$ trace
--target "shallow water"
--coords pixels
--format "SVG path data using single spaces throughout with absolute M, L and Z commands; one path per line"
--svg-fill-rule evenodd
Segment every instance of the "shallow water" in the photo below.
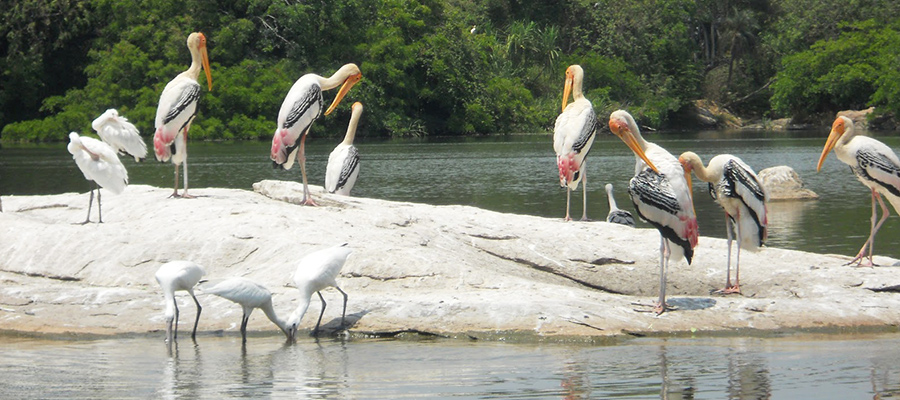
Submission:
M 900 337 L 896 334 L 849 336 L 798 335 L 779 338 L 638 338 L 611 345 L 551 343 L 512 343 L 441 339 L 411 340 L 327 340 L 301 339 L 294 345 L 285 345 L 281 336 L 251 337 L 243 348 L 238 337 L 200 336 L 196 343 L 183 339 L 169 352 L 159 337 L 140 337 L 91 340 L 48 340 L 5 336 L 0 344 L 0 397 L 5 398 L 361 398 L 384 399 L 411 398 L 594 398 L 673 399 L 822 398 L 847 399 L 900 394 Z
M 565 191 L 559 188 L 555 160 L 550 135 L 461 138 L 434 138 L 418 140 L 371 140 L 357 142 L 362 157 L 360 178 L 353 192 L 355 196 L 436 204 L 464 204 L 502 212 L 561 218 L 565 212 Z M 854 255 L 868 236 L 871 201 L 869 192 L 832 153 L 821 171 L 814 170 L 828 132 L 713 131 L 658 134 L 648 134 L 646 138 L 659 144 L 675 155 L 688 150 L 696 151 L 706 162 L 714 155 L 728 153 L 737 155 L 758 171 L 771 166 L 788 165 L 798 172 L 807 186 L 821 196 L 819 201 L 770 203 L 770 246 L 826 253 Z M 253 183 L 265 179 L 300 180 L 299 166 L 287 171 L 273 169 L 268 158 L 269 142 L 210 143 L 196 142 L 189 145 L 190 184 L 199 195 L 204 187 L 251 188 Z M 51 145 L 7 145 L 0 148 L 0 194 L 47 194 L 88 191 L 88 186 L 62 143 Z M 634 155 L 613 135 L 601 135 L 595 142 L 588 160 L 588 215 L 595 219 L 604 219 L 608 209 L 603 184 L 613 183 L 619 208 L 634 211 L 625 189 L 634 171 Z M 694 179 L 695 203 L 702 235 L 724 238 L 724 214 L 705 192 L 706 184 Z M 124 159 L 132 183 L 169 187 L 173 184 L 173 166 L 149 160 L 137 165 L 132 159 Z M 310 183 L 322 185 L 327 157 L 337 140 L 313 137 L 308 143 L 308 169 Z M 893 214 L 879 232 L 875 253 L 900 258 L 900 220 Z M 895 148 L 900 148 L 900 138 L 895 134 L 879 134 L 878 139 Z M 573 216 L 581 215 L 581 190 L 573 192 Z M 106 217 L 115 218 L 115 210 L 107 210 Z

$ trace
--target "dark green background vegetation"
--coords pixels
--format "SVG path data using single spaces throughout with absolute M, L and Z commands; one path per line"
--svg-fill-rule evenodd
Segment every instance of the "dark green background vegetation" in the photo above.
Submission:
M 146 135 L 152 132 L 157 99 L 165 84 L 190 64 L 185 38 L 192 30 L 207 34 L 214 89 L 202 95 L 199 116 L 190 133 L 193 139 L 270 139 L 280 105 L 292 82 L 308 71 L 328 76 L 346 62 L 358 63 L 365 77 L 344 102 L 361 101 L 367 106 L 361 136 L 451 135 L 548 131 L 559 113 L 565 66 L 578 62 L 586 70 L 585 91 L 600 116 L 624 106 L 644 125 L 663 128 L 677 125 L 691 101 L 703 98 L 717 101 L 743 117 L 759 119 L 786 117 L 821 122 L 841 109 L 875 106 L 879 113 L 900 114 L 900 2 L 893 0 L 574 0 L 545 1 L 485 0 L 23 0 L 2 2 L 4 16 L 0 22 L 0 123 L 3 141 L 64 141 L 69 131 L 90 131 L 90 121 L 108 108 L 117 108 Z M 317 136 L 343 135 L 350 107 L 345 103 L 335 115 L 319 121 L 313 129 Z

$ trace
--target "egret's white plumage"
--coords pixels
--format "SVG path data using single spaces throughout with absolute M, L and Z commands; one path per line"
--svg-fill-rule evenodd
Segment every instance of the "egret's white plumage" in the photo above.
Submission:
M 357 65 L 351 63 L 343 66 L 330 77 L 326 78 L 315 74 L 307 74 L 300 77 L 291 88 L 284 100 L 278 115 L 277 128 L 274 134 L 270 155 L 275 168 L 291 169 L 296 158 L 301 167 L 301 174 L 304 191 L 303 203 L 309 205 L 316 205 L 309 194 L 305 165 L 305 154 L 304 143 L 313 122 L 322 114 L 323 107 L 322 90 L 329 90 L 342 85 L 330 107 L 323 114 L 329 115 L 337 106 L 349 90 L 363 77 Z
M 660 257 L 660 295 L 656 310 L 659 314 L 666 310 L 665 297 L 666 278 L 669 259 L 673 253 L 677 258 L 683 255 L 688 263 L 692 262 L 693 250 L 699 238 L 697 221 L 694 211 L 690 190 L 684 175 L 684 171 L 677 158 L 658 145 L 644 140 L 632 116 L 622 109 L 611 113 L 609 124 L 612 132 L 622 139 L 636 155 L 635 176 L 630 180 L 629 191 L 639 217 L 656 227 L 661 234 Z
M 633 215 L 629 212 L 618 208 L 613 193 L 613 185 L 608 183 L 604 186 L 607 193 L 609 206 L 610 210 L 607 217 L 607 222 L 619 224 L 634 227 L 635 223 Z
M 110 145 L 116 152 L 126 153 L 134 157 L 135 161 L 139 161 L 147 156 L 147 146 L 143 139 L 140 137 L 138 129 L 132 124 L 124 116 L 120 116 L 116 109 L 109 109 L 92 122 L 92 127 L 97 133 L 103 141 Z
M 174 296 L 176 291 L 187 291 L 194 300 L 197 310 L 194 327 L 192 331 L 192 339 L 195 339 L 197 327 L 202 309 L 194 293 L 194 287 L 205 274 L 205 270 L 199 265 L 193 262 L 187 261 L 172 261 L 162 265 L 155 274 L 155 278 L 163 290 L 165 301 L 165 317 L 167 324 L 166 337 L 166 341 L 170 343 L 177 338 L 177 331 L 179 312 L 176 301 Z
M 199 288 L 203 293 L 215 295 L 239 304 L 242 308 L 243 312 L 240 330 L 242 336 L 242 340 L 246 343 L 246 328 L 251 314 L 254 309 L 258 308 L 262 310 L 270 320 L 284 332 L 286 336 L 290 337 L 287 322 L 279 318 L 275 312 L 273 306 L 271 292 L 265 287 L 248 279 L 241 277 L 233 277 L 218 282 L 202 284 Z
M 328 192 L 349 196 L 352 189 L 355 184 L 359 174 L 359 168 L 360 158 L 358 150 L 353 144 L 359 120 L 363 110 L 363 105 L 357 101 L 352 107 L 351 118 L 344 139 L 330 154 L 328 160 L 325 179 L 325 188 Z
M 89 137 L 83 137 L 72 131 L 69 135 L 70 141 L 66 148 L 72 155 L 74 160 L 86 179 L 93 182 L 97 185 L 97 193 L 99 222 L 102 222 L 101 196 L 99 188 L 102 187 L 116 194 L 122 193 L 127 185 L 128 179 L 127 171 L 111 146 L 99 140 Z M 91 187 L 91 193 L 89 201 L 88 214 L 84 223 L 89 222 L 90 211 L 94 193 L 94 187 Z
M 352 250 L 347 247 L 347 242 L 311 253 L 302 258 L 292 278 L 294 284 L 300 292 L 300 303 L 288 320 L 289 338 L 294 338 L 299 324 L 309 306 L 312 294 L 317 293 L 322 303 L 322 308 L 313 332 L 317 334 L 326 305 L 320 291 L 329 287 L 335 287 L 343 296 L 343 307 L 341 324 L 343 327 L 346 312 L 347 294 L 340 289 L 337 285 L 336 279 Z
M 851 119 L 842 115 L 835 120 L 825 146 L 817 164 L 817 171 L 820 170 L 829 152 L 833 149 L 839 160 L 850 166 L 859 181 L 869 188 L 872 199 L 872 211 L 870 231 L 870 235 L 856 256 L 850 263 L 857 262 L 857 265 L 862 265 L 863 259 L 867 259 L 867 265 L 873 265 L 874 239 L 877 232 L 891 213 L 882 200 L 882 196 L 886 197 L 893 207 L 896 213 L 900 213 L 900 160 L 891 148 L 878 140 L 866 136 L 858 135 Z M 877 222 L 876 201 L 881 206 L 882 216 Z
M 701 180 L 708 183 L 710 196 L 726 211 L 726 227 L 728 246 L 728 253 L 726 287 L 719 292 L 726 293 L 740 293 L 739 267 L 740 267 L 740 249 L 756 250 L 763 245 L 767 235 L 767 217 L 766 194 L 754 170 L 739 158 L 728 154 L 714 156 L 705 168 L 698 154 L 686 152 L 679 157 L 688 185 L 691 186 L 691 171 Z M 735 285 L 731 284 L 730 277 L 732 230 L 737 237 L 738 245 L 736 263 L 736 276 Z
M 183 197 L 190 197 L 188 194 L 187 141 L 189 129 L 197 110 L 201 88 L 197 80 L 201 69 L 206 73 L 209 91 L 212 87 L 206 43 L 206 37 L 201 33 L 195 32 L 190 34 L 187 40 L 187 46 L 191 53 L 192 61 L 190 67 L 168 83 L 161 94 L 155 120 L 154 149 L 157 160 L 163 162 L 171 160 L 175 167 L 175 189 L 172 196 L 178 197 L 178 168 L 180 164 L 184 163 L 184 186 Z
M 586 175 L 585 159 L 590 150 L 599 126 L 591 102 L 584 97 L 582 90 L 584 71 L 579 65 L 572 65 L 567 68 L 562 107 L 562 112 L 556 119 L 554 130 L 554 148 L 557 158 L 557 163 L 561 188 L 566 186 L 567 196 L 566 221 L 571 220 L 569 211 L 571 191 L 577 188 L 579 181 L 582 182 L 583 198 L 583 211 L 582 220 L 587 220 L 586 205 L 587 207 Z M 567 104 L 570 92 L 574 102 Z

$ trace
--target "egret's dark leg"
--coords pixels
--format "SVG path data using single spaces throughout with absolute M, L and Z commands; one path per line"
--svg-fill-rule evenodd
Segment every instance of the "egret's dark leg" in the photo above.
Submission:
M 343 306 L 342 315 L 341 326 L 343 329 L 345 322 L 346 307 L 347 303 L 348 297 L 346 293 L 339 288 L 339 287 L 335 286 L 336 289 L 342 294 L 343 298 Z
M 81 224 L 83 225 L 89 223 L 89 218 L 92 204 L 94 195 L 94 189 L 92 186 L 90 190 L 89 205 L 86 219 Z
M 173 339 L 177 341 L 178 322 L 180 314 L 177 305 L 177 301 L 175 301 L 173 296 L 173 301 L 175 308 L 175 328 L 173 332 Z
M 318 332 L 320 324 L 322 318 L 327 304 L 326 303 L 322 295 L 321 296 L 321 292 L 317 292 L 318 295 L 322 304 L 322 306 L 319 317 L 317 321 L 317 323 L 313 332 L 315 336 Z
M 242 321 L 240 329 L 241 331 L 242 338 L 242 342 L 246 343 L 246 327 L 248 323 L 249 317 L 249 315 L 245 313 L 242 317 Z
M 196 333 L 199 320 L 202 309 L 202 308 L 199 302 L 195 296 L 192 290 L 189 292 L 193 299 L 196 305 L 197 309 L 197 313 L 196 315 L 194 327 L 192 333 L 192 339 L 196 340 Z

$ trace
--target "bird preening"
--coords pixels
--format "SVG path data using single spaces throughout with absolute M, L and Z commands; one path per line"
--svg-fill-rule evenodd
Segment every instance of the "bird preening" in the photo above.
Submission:
M 330 193 L 334 193 L 349 196 L 351 191 L 355 184 L 359 174 L 360 168 L 360 158 L 358 150 L 353 144 L 356 133 L 358 123 L 363 110 L 363 103 L 355 102 L 352 107 L 351 118 L 343 141 L 335 147 L 329 156 L 326 170 L 325 185 L 325 189 Z
M 109 109 L 92 122 L 92 127 L 97 133 L 100 138 L 120 154 L 127 154 L 133 157 L 136 162 L 141 160 L 147 156 L 147 148 L 146 144 L 140 136 L 138 129 L 123 116 L 121 116 L 116 109 Z
M 881 226 L 890 215 L 890 211 L 884 203 L 882 197 L 887 198 L 896 212 L 900 213 L 900 160 L 890 147 L 875 139 L 857 134 L 853 121 L 849 117 L 841 116 L 835 119 L 817 165 L 817 171 L 820 171 L 828 154 L 833 150 L 840 161 L 848 165 L 861 183 L 869 189 L 871 195 L 872 211 L 869 236 L 855 257 L 848 264 L 857 263 L 857 266 L 874 266 L 873 256 L 874 252 L 874 239 Z M 882 213 L 881 219 L 877 219 L 876 202 L 880 206 Z
M 86 218 L 82 225 L 90 221 L 91 206 L 94 198 L 94 190 L 96 187 L 97 195 L 98 222 L 102 223 L 102 213 L 100 187 L 104 188 L 116 194 L 122 193 L 128 182 L 127 170 L 118 158 L 115 150 L 109 145 L 97 139 L 81 136 L 74 132 L 69 133 L 70 142 L 67 147 L 78 167 L 86 179 L 91 183 L 89 204 Z

